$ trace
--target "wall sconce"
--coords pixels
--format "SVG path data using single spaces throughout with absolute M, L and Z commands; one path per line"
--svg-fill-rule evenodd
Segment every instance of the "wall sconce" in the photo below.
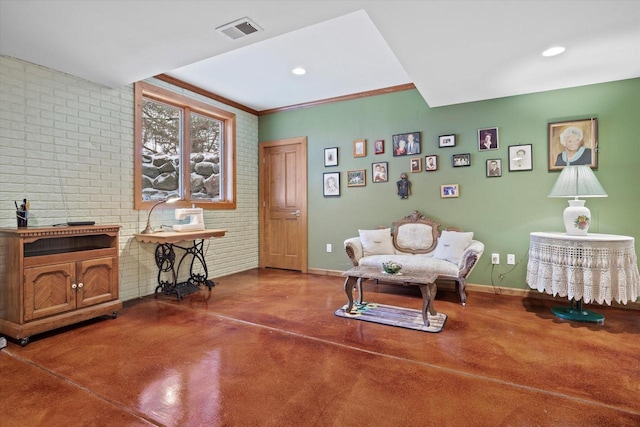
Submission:
M 564 210 L 563 218 L 567 235 L 586 235 L 591 221 L 591 217 L 590 210 L 584 205 L 586 201 L 577 199 L 580 197 L 606 197 L 608 196 L 589 165 L 570 165 L 565 167 L 562 171 L 548 196 L 549 197 L 561 197 L 574 198 L 574 200 L 569 200 L 569 206 Z
M 166 203 L 173 203 L 181 199 L 180 198 L 179 196 L 172 196 L 155 204 L 150 210 L 148 216 L 147 223 L 145 229 L 140 232 L 140 234 L 152 234 L 157 232 L 153 230 L 151 226 L 150 221 L 151 214 L 155 207 L 156 207 L 161 204 Z

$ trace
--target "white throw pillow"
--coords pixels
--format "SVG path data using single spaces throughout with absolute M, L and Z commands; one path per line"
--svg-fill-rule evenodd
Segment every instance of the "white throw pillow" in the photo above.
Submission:
M 394 249 L 392 240 L 390 227 L 385 229 L 373 230 L 358 230 L 363 248 L 364 256 L 394 254 Z
M 456 264 L 459 262 L 461 256 L 467 247 L 472 243 L 474 232 L 464 232 L 446 231 L 446 230 L 441 233 L 435 250 L 432 257 L 436 258 L 446 260 Z

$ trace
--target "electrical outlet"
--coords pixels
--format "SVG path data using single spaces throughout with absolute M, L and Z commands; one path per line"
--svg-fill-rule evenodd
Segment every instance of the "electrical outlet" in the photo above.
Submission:
M 511 265 L 515 265 L 515 254 L 507 254 L 507 264 Z
M 332 244 L 328 243 L 326 245 L 326 251 L 327 253 L 331 253 L 332 251 Z
M 500 258 L 498 253 L 492 253 L 491 256 L 491 263 L 494 264 L 498 264 L 500 263 L 499 258 Z

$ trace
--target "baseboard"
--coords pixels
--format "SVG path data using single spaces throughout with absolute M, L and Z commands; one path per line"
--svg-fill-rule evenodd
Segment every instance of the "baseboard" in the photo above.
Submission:
M 504 287 L 467 283 L 465 288 L 467 292 L 487 293 L 525 298 L 533 298 L 556 301 L 566 301 L 566 298 L 556 297 L 531 289 L 523 289 Z M 338 270 L 316 269 L 308 269 L 309 274 L 343 277 L 342 275 L 343 271 Z M 640 311 L 640 300 L 633 302 L 629 302 L 625 305 L 612 301 L 611 307 L 634 310 Z M 455 291 L 455 281 L 446 280 L 438 283 L 438 288 L 444 290 Z
M 343 277 L 342 275 L 343 271 L 337 270 L 317 269 L 311 269 L 312 268 L 308 269 L 308 274 L 323 275 L 334 276 Z

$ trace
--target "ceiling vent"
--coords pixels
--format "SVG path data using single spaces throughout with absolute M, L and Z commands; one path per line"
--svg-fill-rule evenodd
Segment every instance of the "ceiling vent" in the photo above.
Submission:
M 264 31 L 257 24 L 250 19 L 246 17 L 243 18 L 216 28 L 217 31 L 221 32 L 228 37 L 235 40 L 253 33 Z

